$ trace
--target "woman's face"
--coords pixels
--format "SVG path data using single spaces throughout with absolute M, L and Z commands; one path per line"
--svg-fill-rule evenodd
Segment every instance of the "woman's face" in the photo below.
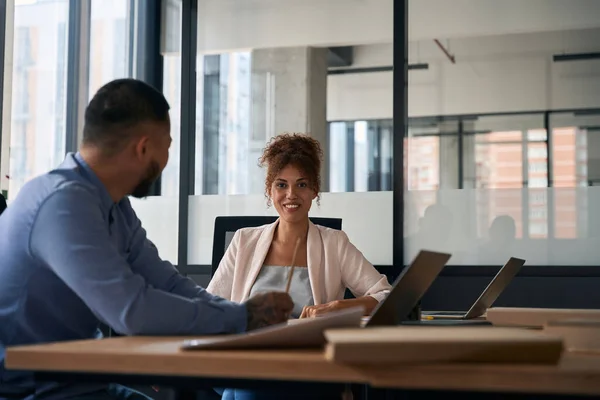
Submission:
M 300 222 L 308 218 L 308 214 L 313 201 L 318 194 L 312 189 L 313 185 L 303 173 L 299 169 L 292 165 L 288 165 L 278 173 L 271 185 L 269 194 L 274 205 L 281 219 L 291 223 Z

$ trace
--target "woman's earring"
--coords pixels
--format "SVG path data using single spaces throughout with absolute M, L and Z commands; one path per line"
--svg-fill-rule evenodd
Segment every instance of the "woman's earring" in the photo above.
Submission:
M 268 198 L 267 203 L 267 208 L 269 208 L 273 205 L 272 204 L 271 198 Z

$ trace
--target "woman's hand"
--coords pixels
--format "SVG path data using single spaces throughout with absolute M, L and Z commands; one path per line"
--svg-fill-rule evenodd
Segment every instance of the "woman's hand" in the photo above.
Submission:
M 370 296 L 366 296 L 353 299 L 337 300 L 324 304 L 309 306 L 305 306 L 299 318 L 309 318 L 321 316 L 330 312 L 360 306 L 364 307 L 365 311 L 365 315 L 369 315 L 378 304 L 377 300 Z
M 305 306 L 302 311 L 300 318 L 310 318 L 320 316 L 333 311 L 339 310 L 344 308 L 341 300 L 336 300 L 331 302 L 323 304 L 310 306 Z

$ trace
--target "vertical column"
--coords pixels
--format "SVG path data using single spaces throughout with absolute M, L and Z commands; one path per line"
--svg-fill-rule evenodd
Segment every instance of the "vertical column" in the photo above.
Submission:
M 440 139 L 439 144 L 440 182 L 439 186 L 441 190 L 446 189 L 459 189 L 459 159 L 458 155 L 459 149 L 459 142 L 457 133 L 457 125 L 456 121 L 444 121 L 439 124 Z
M 251 117 L 252 123 L 249 147 L 250 159 L 258 159 L 265 144 L 269 139 L 283 132 L 304 132 L 309 133 L 321 142 L 325 159 L 321 170 L 322 180 L 322 191 L 328 191 L 328 171 L 329 167 L 326 110 L 327 80 L 327 48 L 291 47 L 284 48 L 257 49 L 252 52 Z M 251 192 L 259 192 L 263 190 L 263 175 L 259 173 L 251 173 Z
M 91 10 L 91 0 L 70 0 L 69 5 L 67 77 L 66 100 L 66 152 L 76 152 L 82 139 L 85 109 L 87 105 L 88 93 L 89 73 Z
M 596 134 L 596 132 L 587 133 L 587 165 L 588 185 L 593 186 L 600 186 L 600 135 Z M 591 221 L 600 221 L 600 210 L 594 206 L 587 207 L 588 237 L 600 237 L 600 226 Z M 593 204 L 592 199 L 588 197 L 587 204 Z M 590 191 L 588 190 L 587 192 L 590 197 Z
M 462 121 L 462 140 L 459 140 L 459 126 L 456 121 L 445 121 L 440 124 L 440 140 L 439 149 L 440 171 L 440 189 L 445 189 L 474 188 L 476 171 L 475 164 L 475 138 L 473 134 L 473 121 Z M 462 167 L 462 174 L 459 173 Z
M 476 186 L 476 169 L 475 146 L 476 137 L 474 134 L 474 121 L 463 121 L 463 150 L 462 148 L 463 156 L 463 189 L 474 189 Z

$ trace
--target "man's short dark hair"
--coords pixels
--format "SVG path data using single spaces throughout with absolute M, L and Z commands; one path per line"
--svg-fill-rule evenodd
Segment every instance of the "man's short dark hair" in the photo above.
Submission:
M 85 111 L 85 120 L 83 132 L 83 144 L 96 146 L 108 153 L 113 153 L 121 149 L 130 137 L 126 134 L 128 129 L 138 124 L 151 121 L 158 122 L 167 122 L 168 118 L 169 105 L 164 95 L 151 86 L 141 81 L 133 79 L 118 79 L 110 82 L 99 89 L 90 102 Z

